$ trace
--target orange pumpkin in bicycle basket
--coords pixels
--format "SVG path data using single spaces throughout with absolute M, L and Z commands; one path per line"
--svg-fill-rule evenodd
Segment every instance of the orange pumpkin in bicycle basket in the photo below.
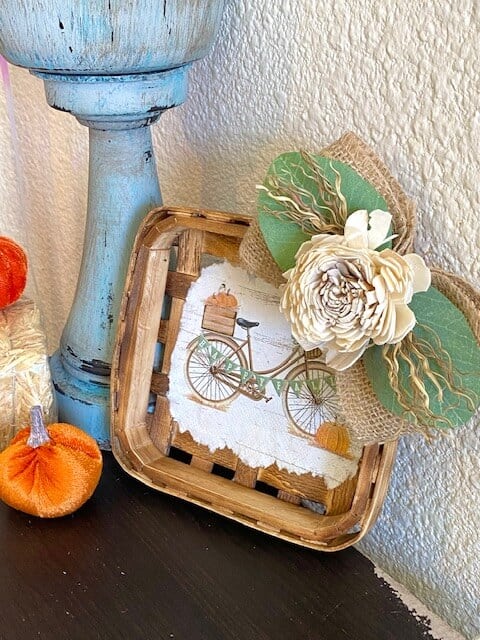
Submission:
M 230 289 L 227 289 L 225 284 L 222 284 L 217 292 L 208 297 L 205 302 L 205 305 L 209 305 L 219 307 L 238 309 L 239 304 L 237 299 L 230 291 Z
M 239 304 L 237 299 L 223 283 L 216 293 L 209 296 L 205 301 L 204 312 L 201 325 L 203 329 L 231 336 L 234 334 L 236 317 Z

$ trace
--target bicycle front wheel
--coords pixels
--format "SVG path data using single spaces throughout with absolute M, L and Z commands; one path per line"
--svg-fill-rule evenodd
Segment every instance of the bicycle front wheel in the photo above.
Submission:
M 283 393 L 283 409 L 292 426 L 304 435 L 314 436 L 321 425 L 326 422 L 336 422 L 339 412 L 339 404 L 335 386 L 335 380 L 333 372 L 320 362 L 308 361 L 290 370 L 285 378 L 288 382 Z
M 188 383 L 199 399 L 215 404 L 219 404 L 234 399 L 239 393 L 240 383 L 240 367 L 246 368 L 246 360 L 242 351 L 238 350 L 238 346 L 233 339 L 215 334 L 206 334 L 205 338 L 210 348 L 199 349 L 197 339 L 188 346 L 188 354 L 186 362 L 186 375 Z M 212 358 L 212 350 L 215 355 L 215 359 Z

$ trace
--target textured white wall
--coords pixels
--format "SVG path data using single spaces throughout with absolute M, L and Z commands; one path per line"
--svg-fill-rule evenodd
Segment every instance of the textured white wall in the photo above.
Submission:
M 414 0 L 229 0 L 220 38 L 212 55 L 193 69 L 189 102 L 163 116 L 154 133 L 165 202 L 255 213 L 255 184 L 260 181 L 272 157 L 281 152 L 302 147 L 314 152 L 350 128 L 375 147 L 419 206 L 418 247 L 431 263 L 464 275 L 480 288 L 479 262 L 480 226 L 477 222 L 480 133 L 478 50 L 480 6 L 477 1 Z M 427 447 L 414 438 L 402 443 L 390 494 L 380 521 L 362 548 L 394 577 L 408 585 L 428 605 L 471 638 L 480 633 L 479 589 L 480 559 L 480 428 L 477 420 L 451 440 Z M 22 70 L 11 69 L 14 110 L 19 139 L 15 139 L 5 91 L 0 92 L 0 229 L 27 245 L 36 282 L 33 289 L 41 303 L 52 349 L 57 342 L 74 292 L 82 242 L 87 182 L 87 132 L 70 116 L 47 108 L 41 82 Z

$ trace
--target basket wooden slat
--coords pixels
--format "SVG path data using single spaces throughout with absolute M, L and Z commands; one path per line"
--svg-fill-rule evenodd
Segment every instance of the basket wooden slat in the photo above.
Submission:
M 201 325 L 203 330 L 214 331 L 226 335 L 233 336 L 235 328 L 236 311 L 229 308 L 223 308 L 212 305 L 205 305 L 205 307 Z
M 212 452 L 195 441 L 188 431 L 180 431 L 169 410 L 168 391 L 171 358 L 178 334 L 185 300 L 190 285 L 199 275 L 202 254 L 207 253 L 237 263 L 240 242 L 250 222 L 250 218 L 218 212 L 179 208 L 163 208 L 152 211 L 140 229 L 130 263 L 120 316 L 112 374 L 112 447 L 115 457 L 126 471 L 146 484 L 164 492 L 190 501 L 249 526 L 301 545 L 326 551 L 342 549 L 358 541 L 374 523 L 384 499 L 395 455 L 396 442 L 364 447 L 357 475 L 330 491 L 322 479 L 308 474 L 298 475 L 281 470 L 275 465 L 265 468 L 252 468 L 246 465 L 228 448 Z M 153 366 L 158 343 L 162 352 L 161 366 L 154 371 Z M 161 318 L 165 296 L 169 296 L 169 318 Z M 306 506 L 312 502 L 323 509 L 323 513 L 316 512 Z M 176 252 L 176 267 L 171 271 L 171 251 Z M 152 393 L 156 405 L 151 413 Z

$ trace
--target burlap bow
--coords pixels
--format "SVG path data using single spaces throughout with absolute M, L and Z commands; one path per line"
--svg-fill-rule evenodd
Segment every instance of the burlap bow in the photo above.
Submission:
M 385 200 L 392 215 L 392 226 L 397 236 L 393 242 L 393 249 L 401 254 L 409 253 L 413 248 L 415 225 L 415 205 L 405 194 L 398 183 L 381 160 L 368 145 L 352 132 L 347 132 L 337 141 L 321 151 L 320 155 L 348 164 L 363 178 L 374 186 Z M 336 374 L 337 390 L 341 407 L 341 415 L 353 438 L 363 444 L 393 440 L 403 434 L 418 431 L 419 428 L 387 410 L 378 400 L 367 377 L 363 363 L 360 361 L 346 370 Z M 480 320 L 478 312 L 480 305 L 480 296 L 469 283 L 457 276 L 432 268 L 432 281 L 435 287 L 462 311 L 477 339 L 480 343 Z M 285 282 L 281 272 L 268 249 L 256 219 L 247 232 L 240 248 L 240 257 L 245 269 L 277 286 Z

